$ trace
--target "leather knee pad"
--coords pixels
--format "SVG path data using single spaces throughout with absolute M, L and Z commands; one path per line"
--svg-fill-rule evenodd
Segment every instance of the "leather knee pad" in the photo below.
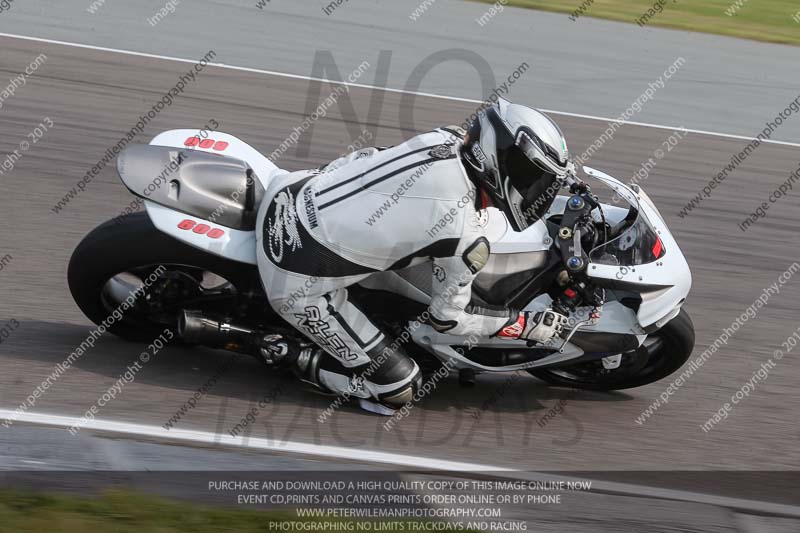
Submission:
M 381 342 L 367 352 L 372 362 L 367 368 L 369 373 L 368 379 L 372 382 L 379 385 L 389 385 L 393 383 L 400 383 L 406 381 L 414 372 L 419 373 L 417 365 L 414 362 L 400 347 L 391 351 L 391 344 L 388 338 L 384 338 Z

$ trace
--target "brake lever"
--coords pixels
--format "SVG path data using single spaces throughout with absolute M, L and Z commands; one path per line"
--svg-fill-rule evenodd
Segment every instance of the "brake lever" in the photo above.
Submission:
M 588 318 L 582 321 L 576 323 L 565 338 L 558 350 L 560 353 L 564 353 L 567 345 L 578 330 L 582 327 L 588 325 L 592 325 L 596 323 L 595 321 L 599 319 L 602 313 L 602 304 L 598 307 L 594 307 L 591 312 Z
M 564 353 L 566 346 L 577 331 L 581 326 L 585 325 L 589 325 L 593 319 L 591 316 L 583 321 L 576 323 L 575 325 L 569 333 L 564 339 L 563 343 L 561 345 L 558 349 L 559 353 Z

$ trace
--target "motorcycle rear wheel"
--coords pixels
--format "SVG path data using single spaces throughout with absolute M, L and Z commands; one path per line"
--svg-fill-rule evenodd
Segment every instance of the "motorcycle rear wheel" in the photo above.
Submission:
M 622 361 L 619 368 L 611 370 L 604 369 L 600 360 L 556 368 L 530 369 L 528 373 L 550 384 L 578 389 L 600 391 L 620 390 L 643 386 L 663 379 L 679 369 L 690 358 L 695 342 L 695 335 L 693 323 L 687 312 L 683 308 L 677 316 L 648 338 L 648 342 L 637 350 L 623 354 Z
M 72 296 L 83 313 L 97 325 L 112 322 L 107 329 L 113 334 L 130 341 L 148 341 L 159 335 L 165 327 L 174 327 L 182 310 L 186 308 L 223 307 L 238 294 L 260 292 L 260 283 L 255 266 L 234 262 L 189 246 L 156 229 L 145 212 L 139 212 L 126 217 L 120 221 L 107 221 L 90 232 L 79 244 L 73 253 L 68 268 L 68 283 Z M 125 310 L 120 319 L 108 320 L 110 316 L 133 290 L 144 285 L 142 281 L 158 270 L 161 265 L 165 271 L 135 301 L 132 308 Z

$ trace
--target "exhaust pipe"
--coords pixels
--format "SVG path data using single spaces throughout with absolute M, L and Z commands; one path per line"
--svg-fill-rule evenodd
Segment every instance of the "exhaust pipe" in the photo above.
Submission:
M 184 310 L 178 321 L 178 334 L 186 342 L 213 348 L 223 349 L 246 354 L 258 356 L 263 332 L 245 327 L 232 324 L 203 315 L 201 311 Z

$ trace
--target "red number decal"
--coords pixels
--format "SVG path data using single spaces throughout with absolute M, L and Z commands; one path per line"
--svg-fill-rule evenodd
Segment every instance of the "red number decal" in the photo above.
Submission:
M 188 137 L 184 142 L 184 146 L 193 147 L 197 146 L 201 148 L 206 149 L 212 148 L 216 151 L 223 151 L 227 149 L 229 145 L 229 143 L 225 141 L 216 141 L 212 139 L 207 139 L 201 140 L 199 136 Z
M 217 228 L 211 228 L 208 224 L 200 223 L 200 224 L 190 219 L 185 219 L 179 223 L 177 227 L 182 230 L 192 230 L 195 234 L 204 235 L 211 239 L 219 239 L 225 234 L 224 230 Z

